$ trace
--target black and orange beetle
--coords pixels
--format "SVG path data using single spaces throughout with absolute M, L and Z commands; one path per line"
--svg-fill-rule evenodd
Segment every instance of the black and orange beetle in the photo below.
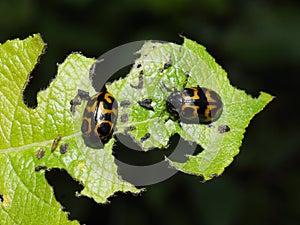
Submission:
M 169 112 L 172 119 L 180 121 L 187 124 L 208 124 L 216 120 L 220 117 L 223 109 L 223 104 L 220 96 L 214 91 L 210 89 L 197 86 L 198 87 L 186 87 L 179 91 L 175 90 L 167 99 L 166 106 L 168 112 Z
M 161 83 L 167 90 L 172 92 L 168 97 L 166 101 L 166 108 L 169 113 L 172 120 L 177 120 L 183 123 L 190 124 L 209 124 L 215 121 L 219 118 L 222 113 L 223 109 L 223 104 L 220 96 L 214 91 L 210 89 L 202 87 L 185 87 L 180 91 L 176 89 L 172 90 Z M 187 75 L 186 79 L 188 79 L 188 73 Z M 185 84 L 187 83 L 185 80 Z
M 83 116 L 83 120 L 81 128 L 84 140 L 87 146 L 94 148 L 101 148 L 111 137 L 114 129 L 118 114 L 118 103 L 112 95 L 106 91 L 101 91 L 90 98 L 87 103 Z

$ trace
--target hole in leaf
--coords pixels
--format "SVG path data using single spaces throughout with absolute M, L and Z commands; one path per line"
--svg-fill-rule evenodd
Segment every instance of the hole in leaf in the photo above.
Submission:
M 55 169 L 51 169 L 50 171 L 46 171 L 45 176 L 48 182 L 53 188 L 55 197 L 57 201 L 61 204 L 64 211 L 68 213 L 68 218 L 71 220 L 78 220 L 82 224 L 90 225 L 99 224 L 108 224 L 108 221 L 116 221 L 115 215 L 116 216 L 115 212 L 119 212 L 120 209 L 127 209 L 129 204 L 134 208 L 136 207 L 131 203 L 135 202 L 137 205 L 140 200 L 131 194 L 127 194 L 119 192 L 114 194 L 114 197 L 109 198 L 108 201 L 114 204 L 98 204 L 92 199 L 84 196 L 76 197 L 76 193 L 78 193 L 83 190 L 83 186 L 72 178 L 65 170 Z M 122 213 L 125 210 L 121 210 Z
M 64 211 L 68 213 L 68 218 L 71 220 L 79 220 L 83 224 L 93 224 L 94 220 L 102 221 L 103 220 L 105 221 L 107 217 L 107 208 L 103 207 L 95 202 L 91 199 L 86 197 L 80 196 L 82 197 L 76 197 L 76 193 L 78 193 L 83 190 L 83 186 L 72 178 L 65 170 L 55 169 L 51 169 L 50 171 L 46 171 L 45 176 L 48 182 L 53 188 L 55 197 L 57 201 L 61 204 Z
M 169 146 L 165 149 L 161 149 L 157 148 L 146 151 L 148 152 L 143 151 L 141 147 L 133 141 L 130 136 L 121 134 L 117 134 L 115 137 L 117 141 L 115 142 L 115 146 L 113 150 L 113 154 L 115 158 L 122 162 L 132 165 L 141 166 L 151 165 L 158 162 L 163 161 L 165 156 L 170 156 L 178 145 L 180 137 L 178 134 L 174 134 L 169 141 Z M 173 160 L 180 162 L 185 162 L 187 159 L 186 155 L 191 153 L 191 149 L 194 149 L 192 155 L 196 155 L 200 153 L 203 149 L 198 145 L 191 143 L 187 141 L 181 140 L 180 152 L 176 154 L 176 156 Z
M 29 81 L 24 90 L 23 95 L 23 101 L 26 106 L 30 108 L 35 108 L 37 105 L 37 94 L 39 91 L 47 88 L 57 72 L 56 61 L 59 57 L 53 57 L 53 55 L 51 55 L 51 52 L 47 52 L 47 54 L 42 55 L 39 60 L 39 61 L 31 73 Z
M 142 150 L 142 148 L 131 139 L 128 135 L 118 134 L 116 137 L 117 141 L 115 146 L 113 152 L 114 157 L 120 161 L 131 165 L 142 166 L 150 165 L 164 160 L 165 156 L 171 156 L 174 150 L 177 146 L 179 142 L 180 137 L 178 134 L 174 134 L 169 141 L 169 146 L 165 149 L 161 149 L 157 148 L 150 150 L 146 152 Z M 202 147 L 198 146 L 196 148 L 195 143 L 191 143 L 187 141 L 181 140 L 180 147 L 180 152 L 176 152 L 176 156 L 172 155 L 174 159 L 178 162 L 185 162 L 187 159 L 186 155 L 190 153 L 191 149 L 195 149 L 193 155 L 198 153 L 202 151 Z M 130 143 L 130 147 L 128 144 L 126 143 Z
M 179 135 L 175 135 L 170 138 L 170 144 L 168 148 L 164 149 L 160 149 L 156 148 L 151 150 L 146 151 L 148 152 L 143 151 L 141 147 L 133 141 L 131 137 L 127 135 L 119 134 L 117 135 L 116 136 L 117 142 L 115 142 L 116 145 L 113 150 L 113 154 L 115 158 L 123 162 L 131 165 L 142 166 L 150 165 L 161 161 L 164 160 L 164 156 L 167 156 L 171 154 L 175 148 L 178 143 L 179 139 Z
M 170 170 L 169 164 L 164 160 L 166 155 L 170 160 L 183 163 L 187 161 L 187 155 L 197 154 L 202 151 L 202 148 L 195 143 L 189 142 L 179 138 L 181 137 L 177 134 L 173 135 L 170 139 L 168 148 L 164 149 L 153 149 L 146 152 L 141 149 L 129 136 L 119 134 L 115 136 L 117 140 L 113 150 L 113 154 L 115 158 L 115 162 L 118 167 L 118 174 L 125 180 L 133 183 L 139 186 L 139 182 L 143 179 L 143 175 L 140 173 L 152 173 L 151 170 L 155 175 L 155 171 L 159 168 L 162 169 L 162 174 L 168 174 Z M 153 166 L 154 167 L 149 167 L 149 170 L 143 170 L 147 166 Z M 134 166 L 141 167 L 145 167 L 141 170 L 140 170 Z
M 201 146 L 197 145 L 195 150 L 192 155 L 195 156 L 202 152 L 203 150 L 203 148 Z
M 126 66 L 119 70 L 115 73 L 107 80 L 104 79 L 100 77 L 102 75 L 100 74 L 93 74 L 94 77 L 91 79 L 93 80 L 92 84 L 95 90 L 98 91 L 102 90 L 105 84 L 111 82 L 111 83 L 120 78 L 123 78 L 127 76 L 127 75 L 130 71 L 133 65 L 132 64 L 127 66 Z

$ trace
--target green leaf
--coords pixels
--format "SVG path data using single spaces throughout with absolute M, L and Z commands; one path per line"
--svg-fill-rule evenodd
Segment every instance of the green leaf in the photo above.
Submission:
M 157 147 L 166 147 L 171 136 L 176 133 L 186 140 L 194 142 L 200 145 L 204 150 L 195 156 L 188 156 L 188 160 L 184 163 L 174 162 L 168 159 L 169 164 L 182 172 L 202 176 L 206 181 L 221 174 L 228 165 L 233 161 L 233 157 L 238 154 L 242 141 L 244 132 L 252 117 L 260 111 L 272 100 L 272 96 L 262 92 L 258 98 L 253 98 L 241 90 L 236 89 L 230 83 L 225 72 L 206 51 L 204 47 L 189 39 L 185 38 L 182 46 L 171 43 L 156 43 L 150 42 L 146 43 L 140 51 L 141 57 L 136 60 L 135 64 L 127 77 L 114 82 L 108 89 L 115 97 L 120 102 L 126 100 L 132 103 L 128 106 L 119 108 L 119 115 L 128 114 L 128 122 L 118 121 L 117 126 L 119 132 L 126 132 L 145 150 Z M 176 121 L 168 120 L 169 116 L 165 106 L 167 97 L 171 94 L 162 88 L 161 81 L 168 87 L 174 87 L 181 91 L 186 79 L 186 74 L 189 74 L 187 87 L 196 86 L 205 87 L 213 90 L 221 96 L 223 104 L 223 112 L 219 119 L 214 122 L 209 126 L 201 124 L 180 124 Z M 139 105 L 139 101 L 151 98 L 154 111 L 145 109 Z M 132 85 L 137 86 L 140 77 L 143 77 L 143 88 L 133 88 Z M 141 140 L 148 132 L 150 134 L 150 138 L 141 142 Z M 222 128 L 226 128 L 227 125 L 231 131 L 226 132 L 222 132 Z M 137 127 L 130 131 L 125 127 Z
M 76 96 L 78 88 L 92 92 L 91 85 L 89 81 L 89 69 L 95 60 L 87 58 L 79 54 L 71 54 L 58 68 L 57 76 L 46 90 L 39 92 L 37 97 L 38 105 L 35 109 L 28 108 L 23 101 L 23 91 L 29 75 L 34 68 L 44 50 L 45 45 L 40 36 L 37 34 L 22 41 L 17 39 L 0 45 L 0 93 L 1 97 L 0 108 L 1 121 L 0 126 L 0 200 L 0 224 L 45 224 L 45 220 L 49 224 L 80 224 L 76 221 L 69 221 L 66 214 L 54 197 L 52 189 L 45 179 L 45 168 L 59 168 L 64 169 L 75 179 L 85 186 L 80 194 L 93 198 L 96 202 L 103 203 L 117 191 L 123 191 L 140 192 L 135 187 L 119 178 L 112 154 L 113 139 L 102 149 L 97 150 L 86 147 L 82 138 L 80 128 L 85 104 L 78 106 L 74 115 L 70 112 L 70 101 Z M 61 137 L 56 149 L 51 151 L 52 144 L 57 137 Z M 62 154 L 59 147 L 64 144 L 68 145 L 66 153 Z

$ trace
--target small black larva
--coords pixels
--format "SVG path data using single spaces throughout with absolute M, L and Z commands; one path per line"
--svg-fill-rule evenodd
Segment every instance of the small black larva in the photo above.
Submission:
M 141 62 L 140 64 L 139 62 L 136 66 L 137 69 L 141 68 L 142 66 Z
M 39 159 L 43 158 L 45 155 L 45 149 L 41 148 L 37 151 L 36 156 L 36 158 Z
M 165 70 L 171 67 L 173 62 L 172 58 L 170 56 L 170 58 L 168 62 L 164 64 L 164 70 Z
M 150 133 L 146 133 L 143 137 L 141 137 L 140 141 L 143 142 L 149 138 L 150 138 Z
M 129 117 L 127 113 L 123 114 L 122 114 L 120 118 L 120 121 L 123 123 L 127 122 L 129 118 Z
M 154 111 L 154 109 L 151 105 L 152 101 L 151 99 L 143 99 L 145 100 L 138 101 L 139 105 L 144 108 L 148 110 Z
M 124 100 L 120 102 L 120 106 L 122 107 L 126 107 L 130 105 L 132 103 L 128 100 Z
M 57 136 L 53 141 L 51 148 L 51 152 L 55 151 L 56 147 L 57 149 L 58 144 L 61 139 L 61 135 L 60 134 L 58 135 Z
M 43 170 L 47 170 L 47 167 L 44 165 L 40 165 L 36 167 L 35 168 L 35 172 L 37 172 Z
M 127 133 L 130 131 L 136 130 L 137 129 L 136 126 L 129 126 L 124 128 L 124 132 Z
M 225 133 L 230 131 L 230 127 L 227 125 L 222 125 L 218 126 L 218 131 L 221 133 Z
M 69 145 L 69 143 L 62 143 L 60 146 L 60 153 L 63 154 L 67 153 Z

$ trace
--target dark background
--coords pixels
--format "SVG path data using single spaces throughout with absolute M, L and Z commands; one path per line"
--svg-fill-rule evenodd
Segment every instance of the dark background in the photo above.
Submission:
M 46 174 L 50 184 L 54 185 L 56 197 L 70 214 L 70 219 L 77 219 L 86 224 L 98 224 L 103 220 L 108 222 L 100 224 L 164 224 L 181 225 L 185 224 L 214 225 L 282 224 L 297 225 L 300 220 L 300 195 L 299 191 L 300 179 L 299 109 L 300 29 L 300 9 L 298 1 L 287 0 L 235 1 L 209 0 L 200 1 L 190 0 L 117 0 L 112 1 L 86 0 L 56 0 L 48 1 L 26 0 L 20 1 L 12 0 L 0 2 L 0 42 L 18 37 L 22 39 L 34 33 L 40 32 L 48 45 L 46 54 L 42 57 L 25 92 L 25 101 L 33 108 L 35 104 L 36 92 L 47 86 L 56 73 L 57 63 L 61 63 L 70 52 L 79 51 L 89 57 L 97 57 L 114 47 L 132 41 L 152 39 L 170 41 L 181 44 L 180 33 L 204 45 L 228 73 L 232 84 L 255 96 L 262 90 L 277 97 L 265 109 L 255 117 L 247 130 L 240 153 L 226 170 L 222 176 L 206 183 L 201 183 L 199 178 L 179 173 L 164 182 L 147 187 L 147 191 L 139 196 L 119 193 L 109 199 L 111 203 L 105 206 L 95 204 L 92 200 L 85 198 L 72 198 L 75 191 L 82 188 L 63 173 L 56 171 Z

